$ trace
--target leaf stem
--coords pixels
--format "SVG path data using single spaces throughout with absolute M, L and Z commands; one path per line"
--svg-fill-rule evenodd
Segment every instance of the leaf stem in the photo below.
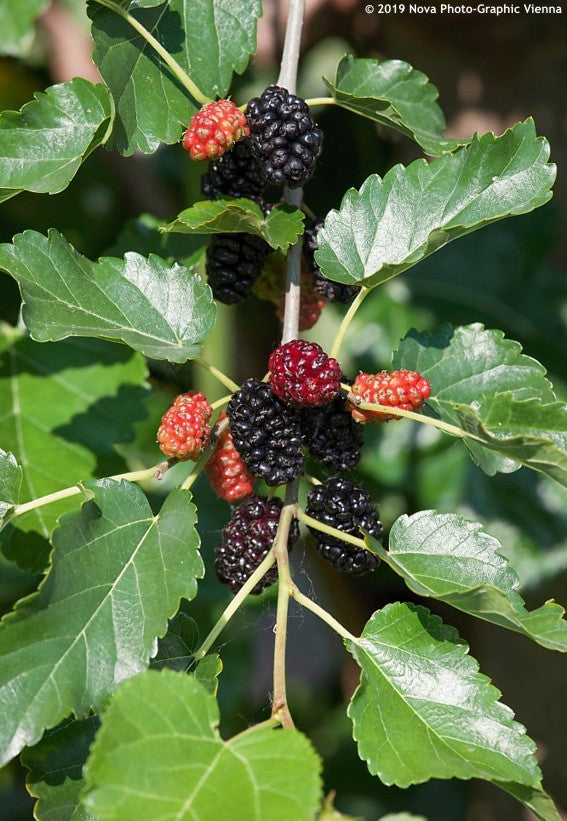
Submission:
M 369 550 L 363 539 L 344 532 L 323 523 L 318 520 L 313 518 L 299 509 L 296 514 L 299 521 L 321 532 L 361 548 Z
M 261 722 L 252 725 L 226 741 L 227 746 L 234 742 L 238 739 L 239 740 L 243 737 L 263 729 L 274 729 L 281 726 L 281 722 L 277 716 L 271 716 L 271 717 Z
M 317 97 L 315 98 L 309 98 L 305 100 L 308 106 L 313 107 L 311 106 L 328 105 L 334 105 L 338 103 L 334 97 Z
M 432 426 L 447 433 L 452 436 L 459 438 L 471 438 L 482 443 L 482 439 L 464 430 L 444 421 L 418 413 L 399 408 L 361 401 L 359 397 L 352 393 L 348 385 L 341 385 L 343 389 L 349 391 L 346 399 L 360 409 L 385 413 L 399 417 L 406 418 L 425 424 Z
M 83 493 L 83 489 L 79 483 L 74 485 L 16 506 L 10 518 L 14 518 L 42 506 L 50 504 L 57 501 Z M 157 469 L 161 469 L 161 475 L 163 475 L 163 462 L 158 465 L 146 469 L 114 475 L 106 478 L 118 481 L 123 479 L 128 481 L 137 482 L 142 482 L 155 477 Z
M 231 391 L 234 392 L 239 390 L 239 385 L 236 383 L 215 366 L 209 363 L 198 355 L 193 361 L 199 365 L 217 379 L 221 383 Z
M 305 595 L 293 584 L 291 595 L 296 602 L 312 612 L 328 625 L 343 638 L 353 641 L 357 641 L 356 637 L 354 636 L 341 624 L 323 608 Z
M 162 59 L 182 85 L 199 104 L 204 105 L 211 102 L 211 99 L 206 96 L 198 87 L 184 70 L 151 33 L 134 17 L 118 4 L 112 0 L 96 0 L 94 1 L 114 12 L 121 17 L 133 28 L 138 32 Z
M 330 352 L 330 356 L 334 358 L 338 356 L 343 341 L 347 331 L 356 314 L 362 303 L 370 291 L 370 289 L 362 287 L 354 300 L 351 304 L 342 321 Z
M 287 703 L 286 684 L 286 645 L 289 601 L 293 585 L 289 569 L 288 540 L 291 523 L 296 511 L 298 480 L 296 479 L 286 487 L 285 503 L 281 513 L 277 531 L 273 546 L 273 552 L 276 558 L 278 567 L 278 591 L 274 653 L 273 682 L 273 696 L 272 715 L 278 717 L 283 727 L 289 729 L 295 726 Z
M 204 657 L 225 627 L 257 584 L 266 574 L 275 562 L 275 557 L 273 551 L 270 551 L 260 564 L 234 596 L 201 645 L 193 655 L 193 658 L 195 662 Z

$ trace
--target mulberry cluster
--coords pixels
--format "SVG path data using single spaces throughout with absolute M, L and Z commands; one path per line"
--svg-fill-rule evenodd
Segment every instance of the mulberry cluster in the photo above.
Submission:
M 253 493 L 254 479 L 248 472 L 234 444 L 230 431 L 226 429 L 221 435 L 211 456 L 206 465 L 205 470 L 213 489 L 219 497 L 231 503 L 245 499 Z M 219 418 L 219 421 L 227 417 L 224 411 Z
M 333 470 L 346 471 L 354 469 L 357 465 L 361 455 L 360 451 L 363 441 L 363 427 L 354 421 L 346 405 L 344 397 L 342 394 L 333 401 L 321 407 L 302 410 L 301 423 L 302 435 L 304 443 L 315 458 L 323 464 Z
M 351 535 L 361 537 L 360 528 L 364 529 L 377 539 L 381 539 L 383 530 L 378 511 L 365 490 L 342 478 L 332 477 L 323 484 L 317 486 L 309 492 L 306 509 L 306 514 L 329 526 Z M 328 535 L 314 528 L 309 527 L 316 539 L 316 547 L 323 557 L 329 561 L 335 569 L 359 575 L 369 572 L 377 566 L 379 559 L 370 551 Z
M 317 406 L 326 404 L 339 395 L 341 378 L 343 377 L 338 361 L 329 357 L 318 344 L 302 340 L 292 340 L 275 349 L 269 358 L 270 382 L 274 393 L 287 404 L 299 406 Z
M 232 101 L 223 99 L 206 104 L 193 118 L 182 140 L 183 147 L 188 150 L 193 160 L 203 160 L 220 157 L 237 142 L 249 136 L 250 131 L 245 117 Z
M 270 85 L 259 98 L 251 99 L 246 110 L 246 117 L 250 130 L 253 152 L 262 165 L 268 180 L 279 185 L 286 185 L 291 188 L 301 187 L 311 179 L 322 147 L 323 133 L 317 126 L 310 114 L 309 108 L 305 101 L 278 85 Z
M 215 570 L 220 581 L 229 586 L 233 594 L 237 592 L 263 560 L 272 546 L 276 534 L 283 505 L 278 498 L 267 499 L 261 496 L 253 496 L 248 500 L 235 508 L 229 522 L 223 530 L 221 540 L 215 551 Z M 257 595 L 274 583 L 277 577 L 277 568 L 273 566 L 251 592 Z M 291 525 L 288 540 L 288 551 L 299 537 L 298 523 L 294 520 Z
M 431 391 L 431 386 L 429 381 L 419 373 L 415 371 L 403 370 L 388 372 L 384 370 L 376 374 L 360 373 L 356 378 L 351 388 L 352 393 L 367 402 L 398 408 L 409 411 L 419 410 L 430 395 Z M 361 423 L 377 421 L 382 422 L 401 418 L 394 415 L 383 412 L 364 410 L 353 406 L 351 412 L 354 419 Z
M 267 183 L 266 178 L 261 165 L 252 153 L 251 140 L 248 138 L 236 144 L 233 149 L 219 158 L 209 163 L 208 170 L 201 179 L 201 188 L 203 195 L 210 199 L 219 196 L 225 196 L 254 198 L 260 196 Z
M 193 390 L 178 396 L 163 416 L 157 434 L 157 439 L 160 448 L 166 457 L 181 460 L 197 460 L 209 441 L 211 431 L 209 420 L 212 413 L 212 408 L 202 393 Z
M 269 384 L 250 378 L 231 398 L 227 410 L 233 442 L 248 469 L 253 476 L 263 479 L 270 486 L 288 483 L 298 476 L 302 469 L 304 461 L 301 435 L 299 411 L 286 405 L 275 396 Z
M 255 281 L 261 272 L 265 260 L 270 249 L 267 243 L 261 238 L 251 234 L 242 233 L 218 234 L 213 237 L 207 249 L 206 256 L 206 267 L 207 279 L 214 296 L 217 300 L 226 304 L 233 304 L 241 301 L 248 296 Z

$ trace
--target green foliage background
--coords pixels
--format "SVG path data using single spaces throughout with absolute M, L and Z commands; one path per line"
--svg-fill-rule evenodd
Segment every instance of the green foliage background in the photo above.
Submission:
M 482 322 L 521 342 L 526 353 L 546 363 L 559 394 L 565 394 L 565 326 L 567 317 L 566 248 L 559 240 L 567 212 L 565 187 L 560 177 L 555 200 L 535 213 L 500 222 L 445 248 L 372 294 L 358 314 L 342 357 L 348 373 L 389 367 L 392 351 L 410 326 L 424 332 L 447 321 L 456 324 Z M 499 538 L 522 583 L 522 594 L 533 607 L 553 593 L 563 604 L 567 599 L 567 494 L 553 482 L 528 470 L 489 478 L 472 464 L 461 444 L 429 430 L 399 423 L 368 430 L 361 472 L 370 494 L 377 500 L 387 529 L 400 514 L 431 508 L 483 521 L 488 532 Z M 482 77 L 486 88 L 478 105 L 505 117 L 520 108 L 520 116 L 534 113 L 541 133 L 548 135 L 553 149 L 561 143 L 559 124 L 564 103 L 547 68 L 556 43 L 565 42 L 565 23 L 540 23 L 509 42 L 504 67 L 509 79 L 509 92 L 490 85 L 492 50 L 499 50 L 497 24 L 487 20 L 481 48 L 475 30 L 456 24 L 451 37 L 444 23 L 434 33 L 428 20 L 384 21 L 380 30 L 361 25 L 358 9 L 345 19 L 331 9 L 327 18 L 314 16 L 308 23 L 299 90 L 307 97 L 327 93 L 321 75 L 331 76 L 343 51 L 405 59 L 426 73 L 441 92 L 441 104 L 449 120 L 468 106 L 459 97 L 459 79 L 468 70 Z M 344 704 L 356 681 L 356 667 L 345 658 L 339 641 L 305 612 L 292 610 L 293 652 L 290 659 L 290 696 L 298 725 L 309 734 L 325 762 L 325 783 L 338 792 L 340 809 L 372 820 L 387 811 L 411 810 L 435 821 L 517 819 L 518 805 L 488 786 L 475 783 L 433 781 L 405 792 L 381 786 L 356 756 Z M 131 235 L 148 240 L 148 250 L 155 250 L 150 221 L 125 224 L 147 211 L 169 220 L 198 198 L 200 166 L 190 163 L 178 145 L 148 157 L 125 159 L 99 151 L 88 159 L 66 191 L 49 197 L 24 193 L 3 205 L 0 241 L 8 241 L 20 230 L 56 228 L 88 258 L 128 248 Z M 456 627 L 535 740 L 545 739 L 543 770 L 548 791 L 566 809 L 567 705 L 563 695 L 564 661 L 523 638 L 471 618 L 435 601 L 427 604 Z M 358 186 L 371 174 L 417 157 L 417 147 L 346 111 L 322 109 L 317 117 L 327 136 L 321 169 L 306 191 L 306 201 L 319 214 L 338 206 L 346 187 Z M 270 688 L 270 595 L 244 609 L 223 637 L 222 657 L 226 671 L 218 688 L 224 735 L 241 731 L 253 718 L 266 718 L 265 694 Z M 337 578 L 313 552 L 293 557 L 298 580 L 306 591 L 315 586 L 319 597 L 349 629 L 358 632 L 373 610 L 395 600 L 416 601 L 398 577 L 384 568 L 367 580 Z M 264 371 L 266 357 L 280 329 L 270 305 L 252 300 L 232 310 L 219 305 L 219 322 L 205 346 L 205 356 L 239 380 Z M 223 390 L 189 365 L 177 366 L 161 362 L 151 365 L 152 395 L 145 399 L 146 416 L 135 423 L 136 439 L 119 443 L 121 458 L 132 470 L 156 461 L 155 430 L 170 397 L 181 388 L 203 387 L 212 401 Z M 213 624 L 227 598 L 212 572 L 211 552 L 229 510 L 200 481 L 200 530 L 207 573 L 191 615 L 203 625 Z M 17 108 L 36 91 L 52 83 L 45 61 L 0 60 L 0 108 Z M 0 775 L 0 817 L 12 820 L 30 817 L 31 801 L 23 791 L 21 770 L 14 763 Z M 37 579 L 1 559 L 0 604 L 3 612 L 36 584 Z M 275 79 L 277 66 L 264 61 L 253 66 L 237 81 L 234 96 L 241 102 Z M 0 273 L 0 319 L 16 324 L 20 297 L 12 279 Z M 331 305 L 315 329 L 319 342 L 331 344 L 342 312 Z M 160 242 L 186 242 L 187 257 L 201 238 L 170 236 Z M 441 39 L 452 44 L 441 56 L 435 50 Z M 526 83 L 525 54 L 534 71 Z M 162 502 L 156 492 L 151 500 L 155 510 Z M 538 79 L 537 105 L 530 89 Z M 101 446 L 100 463 L 110 459 Z M 514 99 L 514 88 L 526 89 Z

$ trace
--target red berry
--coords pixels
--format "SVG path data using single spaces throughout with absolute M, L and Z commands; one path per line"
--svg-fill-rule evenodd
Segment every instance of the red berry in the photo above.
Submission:
M 402 370 L 389 372 L 385 371 L 375 374 L 360 373 L 356 378 L 351 388 L 352 393 L 361 397 L 364 401 L 411 411 L 417 411 L 430 396 L 431 390 L 430 382 L 416 371 Z M 376 421 L 385 421 L 402 418 L 391 414 L 360 409 L 353 405 L 351 411 L 353 418 L 360 423 Z
M 193 118 L 183 137 L 182 143 L 184 148 L 190 151 L 191 159 L 196 160 L 216 159 L 231 149 L 233 145 L 249 136 L 250 132 L 245 116 L 234 103 L 228 100 L 218 100 L 205 105 Z
M 227 428 L 220 437 L 213 453 L 206 465 L 205 470 L 213 489 L 219 497 L 231 503 L 245 499 L 253 493 L 254 479 L 248 472 L 244 463 L 235 447 L 229 430 Z M 224 411 L 219 418 L 222 419 L 226 417 Z
M 178 396 L 163 416 L 157 434 L 157 440 L 162 451 L 168 458 L 175 458 L 183 461 L 197 459 L 205 448 L 210 437 L 211 429 L 209 424 L 212 408 L 202 392 L 190 391 Z
M 331 401 L 340 393 L 340 382 L 343 375 L 338 362 L 328 356 L 318 344 L 302 340 L 293 340 L 273 350 L 269 360 L 270 380 L 273 391 L 280 399 L 288 404 L 302 406 L 321 406 Z

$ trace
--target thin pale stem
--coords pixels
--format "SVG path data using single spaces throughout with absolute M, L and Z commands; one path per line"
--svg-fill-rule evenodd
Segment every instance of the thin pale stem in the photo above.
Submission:
M 211 630 L 201 645 L 194 654 L 193 658 L 195 662 L 199 660 L 205 656 L 223 630 L 257 584 L 266 574 L 275 562 L 275 557 L 273 551 L 270 551 L 260 564 L 243 585 L 233 598 Z
M 194 100 L 203 105 L 211 102 L 211 99 L 206 96 L 198 87 L 184 70 L 151 33 L 134 17 L 123 8 L 112 0 L 96 0 L 94 1 L 114 12 L 125 20 L 133 29 L 137 31 L 163 60 L 182 85 L 190 94 Z
M 312 612 L 328 625 L 343 638 L 353 641 L 358 640 L 351 633 L 330 614 L 323 608 L 305 595 L 294 585 L 291 591 L 291 595 L 296 602 Z
M 225 743 L 229 746 L 244 737 L 262 729 L 274 729 L 281 726 L 281 722 L 277 716 L 272 716 L 269 718 L 256 724 L 252 725 L 235 736 L 234 736 Z
M 308 106 L 335 105 L 337 102 L 334 97 L 317 97 L 315 98 L 309 98 L 305 101 Z
M 363 410 L 379 412 L 393 415 L 402 418 L 407 418 L 428 425 L 432 426 L 447 433 L 452 436 L 459 438 L 471 438 L 482 443 L 482 439 L 462 429 L 438 419 L 414 412 L 395 407 L 361 401 L 359 397 L 351 393 L 348 385 L 342 385 L 343 389 L 349 391 L 347 398 L 354 406 Z
M 286 644 L 289 601 L 293 584 L 289 570 L 288 540 L 290 528 L 296 510 L 297 490 L 298 481 L 296 480 L 286 487 L 285 503 L 281 513 L 276 536 L 274 541 L 273 550 L 278 566 L 278 593 L 274 650 L 274 660 L 273 679 L 274 685 L 272 715 L 278 716 L 283 728 L 294 728 L 294 723 L 287 703 L 286 684 Z
M 212 411 L 225 406 L 227 405 L 232 397 L 232 393 L 220 398 L 211 404 Z
M 297 338 L 298 334 L 301 293 L 300 281 L 301 277 L 301 267 L 302 237 L 288 252 L 286 274 L 286 290 L 281 345 Z M 302 189 L 291 190 L 286 187 L 283 200 L 300 209 L 302 198 Z
M 37 508 L 83 493 L 83 488 L 78 484 L 30 501 L 17 506 L 11 516 L 13 518 L 21 515 Z M 140 482 L 148 480 L 155 477 L 157 469 L 162 467 L 162 464 L 146 469 L 109 476 L 108 478 L 118 481 L 122 479 L 133 482 Z
M 305 473 L 302 474 L 301 478 L 315 486 L 321 485 L 322 483 L 321 481 L 317 479 L 317 478 Z
M 330 352 L 330 356 L 334 358 L 338 356 L 341 347 L 345 336 L 348 329 L 362 303 L 370 291 L 366 288 L 362 287 L 354 300 L 351 304 L 342 321 Z
M 298 510 L 296 515 L 299 520 L 305 524 L 321 532 L 364 549 L 369 549 L 363 539 L 354 536 L 339 530 L 323 523 L 318 520 L 313 518 L 302 511 Z
M 217 379 L 221 383 L 231 391 L 234 392 L 239 390 L 239 385 L 215 366 L 209 363 L 198 355 L 193 361 Z
M 277 83 L 280 86 L 285 88 L 291 93 L 295 93 L 296 87 L 297 71 L 299 58 L 301 35 L 303 24 L 305 5 L 305 0 L 290 0 L 289 5 L 285 37 L 279 77 Z
M 189 490 L 202 473 L 213 451 L 213 446 L 209 446 L 203 453 L 194 465 L 194 466 L 191 472 L 181 485 L 181 489 Z

